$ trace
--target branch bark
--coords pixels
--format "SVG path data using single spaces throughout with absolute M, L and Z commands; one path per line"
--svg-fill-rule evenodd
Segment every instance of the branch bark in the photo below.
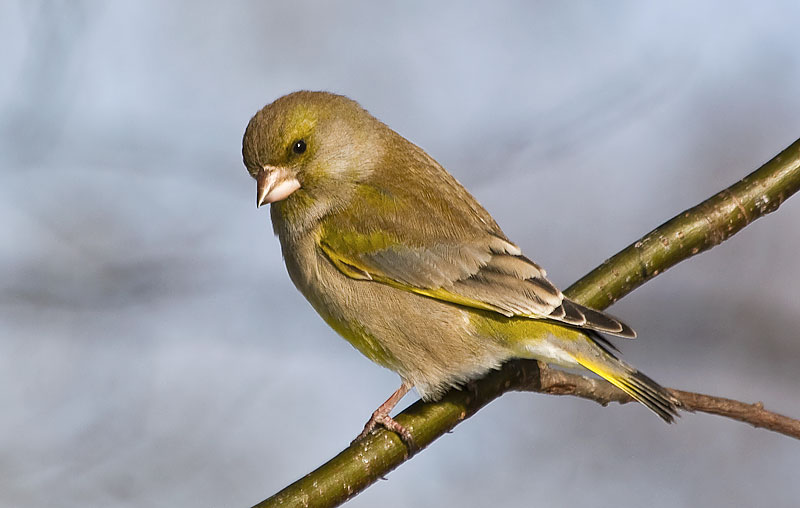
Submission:
M 794 419 L 766 410 L 761 402 L 750 404 L 730 399 L 674 389 L 669 390 L 681 402 L 683 411 L 701 412 L 723 416 L 746 423 L 758 428 L 764 428 L 800 440 L 800 420 Z M 540 363 L 538 376 L 531 377 L 529 382 L 515 387 L 516 391 L 530 391 L 555 395 L 570 395 L 595 401 L 604 406 L 614 401 L 622 404 L 635 401 L 630 396 L 604 380 L 577 375 L 550 368 Z
M 718 245 L 758 218 L 774 211 L 789 197 L 800 189 L 800 138 L 753 173 L 696 206 L 679 214 L 607 260 L 564 292 L 571 299 L 594 308 L 603 309 L 677 263 Z M 632 401 L 628 396 L 605 381 L 559 371 L 532 360 L 515 360 L 459 391 L 451 391 L 442 400 L 432 403 L 416 402 L 394 418 L 411 432 L 417 445 L 423 448 L 502 394 L 513 390 L 577 396 L 605 404 L 612 402 L 626 403 Z M 280 506 L 328 507 L 339 505 L 382 477 L 409 458 L 405 445 L 394 433 L 381 430 L 344 450 L 324 465 L 256 506 L 262 508 Z M 767 411 L 760 403 L 753 404 L 672 389 L 684 405 L 683 409 L 720 415 L 800 439 L 800 421 Z

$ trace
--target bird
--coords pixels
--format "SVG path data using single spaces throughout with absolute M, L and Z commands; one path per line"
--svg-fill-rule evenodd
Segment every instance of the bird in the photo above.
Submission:
M 670 424 L 678 414 L 680 402 L 666 389 L 618 357 L 617 350 L 603 334 L 635 339 L 635 331 L 616 317 L 571 301 L 547 278 L 545 270 L 523 254 L 473 196 L 432 157 L 345 96 L 323 91 L 297 91 L 283 96 L 259 110 L 248 123 L 242 141 L 243 164 L 257 183 L 257 208 L 269 204 L 271 220 L 290 279 L 325 322 L 370 360 L 399 374 L 401 386 L 375 410 L 356 441 L 382 425 L 412 446 L 412 434 L 390 416 L 392 409 L 414 387 L 423 401 L 436 400 L 451 388 L 459 388 L 514 358 L 535 359 L 561 367 L 586 369 L 609 381 Z

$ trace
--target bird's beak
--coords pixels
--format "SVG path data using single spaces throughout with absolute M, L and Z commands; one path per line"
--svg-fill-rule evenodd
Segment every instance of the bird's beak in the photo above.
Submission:
M 262 168 L 256 177 L 257 183 L 257 207 L 270 203 L 282 200 L 286 198 L 301 187 L 293 171 L 287 169 L 282 167 L 270 166 L 267 165 Z

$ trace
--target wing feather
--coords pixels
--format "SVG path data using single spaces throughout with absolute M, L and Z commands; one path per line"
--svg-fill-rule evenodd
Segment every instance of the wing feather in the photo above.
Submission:
M 614 317 L 569 301 L 546 277 L 546 271 L 522 254 L 520 248 L 510 242 L 490 215 L 448 173 L 442 172 L 399 172 L 380 182 L 364 182 L 347 208 L 322 220 L 318 235 L 318 245 L 322 251 L 341 272 L 352 278 L 370 280 L 445 301 L 499 313 L 505 316 L 555 320 L 568 325 L 634 338 L 634 331 Z M 417 185 L 409 185 L 407 179 L 416 176 L 426 179 L 424 188 L 437 189 L 440 199 L 412 192 Z M 420 160 L 405 161 L 406 167 L 419 163 L 436 164 L 421 151 Z

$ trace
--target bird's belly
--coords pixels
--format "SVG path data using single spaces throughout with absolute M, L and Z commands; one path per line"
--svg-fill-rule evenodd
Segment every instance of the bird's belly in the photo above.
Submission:
M 449 388 L 479 376 L 513 355 L 507 345 L 477 332 L 472 319 L 473 312 L 463 307 L 388 286 L 374 281 L 353 279 L 341 273 L 313 243 L 293 246 L 291 256 L 284 254 L 289 275 L 298 289 L 327 323 L 363 354 L 375 362 L 396 372 L 405 380 L 413 384 L 424 399 L 436 398 Z

